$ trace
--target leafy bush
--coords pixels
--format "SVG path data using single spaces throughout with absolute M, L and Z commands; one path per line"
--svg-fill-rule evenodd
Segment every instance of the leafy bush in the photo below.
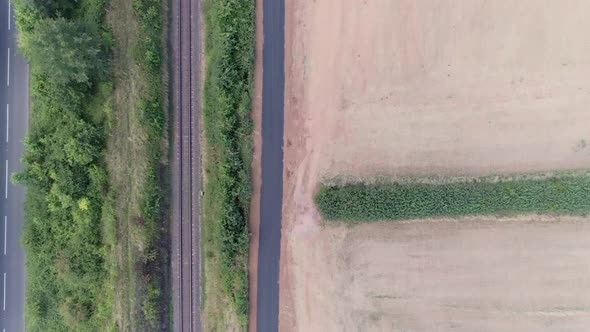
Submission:
M 247 268 L 248 238 L 248 211 L 250 196 L 251 133 L 252 123 L 250 117 L 254 60 L 254 0 L 207 0 L 204 4 L 204 12 L 206 31 L 205 45 L 206 65 L 203 108 L 206 143 L 205 163 L 207 178 L 204 189 L 204 237 L 213 239 L 211 244 L 206 243 L 207 251 L 216 253 L 206 256 L 206 261 L 215 256 L 216 274 L 221 280 L 221 288 L 214 291 L 223 292 L 230 301 L 241 323 L 247 324 L 248 285 Z
M 335 186 L 322 185 L 315 199 L 318 208 L 323 218 L 329 220 L 358 221 L 393 220 L 438 217 L 451 217 L 477 215 L 510 215 L 530 213 L 582 215 L 590 212 L 590 176 L 561 176 L 544 179 L 522 179 L 491 182 L 481 179 L 476 181 L 439 184 L 411 183 L 399 183 L 370 185 L 354 184 Z

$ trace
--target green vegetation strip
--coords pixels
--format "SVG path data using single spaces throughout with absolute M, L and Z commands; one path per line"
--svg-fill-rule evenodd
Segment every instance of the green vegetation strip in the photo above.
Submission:
M 250 177 L 250 166 L 252 158 L 251 136 L 252 124 L 250 117 L 254 60 L 254 0 L 206 0 L 203 5 L 206 31 L 205 42 L 206 67 L 203 99 L 204 129 L 206 141 L 205 166 L 205 182 L 203 204 L 203 224 L 205 283 L 205 313 L 212 313 L 208 320 L 211 330 L 223 330 L 224 314 L 218 312 L 227 310 L 227 302 L 243 327 L 247 325 L 248 291 L 247 265 L 248 261 L 248 210 L 251 190 Z
M 315 198 L 321 217 L 327 220 L 355 221 L 397 220 L 436 217 L 451 217 L 481 215 L 511 215 L 531 213 L 581 215 L 590 212 L 590 176 L 564 176 L 541 179 L 522 179 L 492 182 L 481 179 L 476 179 L 469 182 L 461 182 L 438 184 L 414 183 L 399 183 L 370 185 L 354 184 L 329 186 L 323 184 Z
M 104 126 L 111 86 L 110 69 L 110 32 L 104 28 L 105 1 L 99 0 L 63 1 L 17 0 L 15 6 L 19 35 L 19 47 L 30 63 L 31 73 L 31 119 L 23 158 L 24 170 L 13 178 L 27 187 L 23 242 L 26 253 L 26 330 L 31 331 L 94 331 L 112 328 L 111 318 L 113 294 L 105 262 L 106 252 L 101 231 L 103 206 L 108 186 L 103 154 L 105 146 L 106 132 Z
M 113 257 L 121 252 L 115 229 L 127 220 L 116 220 L 112 202 L 114 193 L 111 189 L 104 159 L 109 126 L 113 88 L 112 57 L 113 38 L 105 20 L 107 0 L 54 1 L 32 0 L 16 0 L 15 12 L 19 29 L 19 47 L 31 65 L 31 120 L 23 160 L 24 170 L 13 178 L 27 187 L 23 242 L 26 252 L 26 323 L 28 331 L 89 331 L 118 330 L 113 315 L 114 294 L 117 266 Z M 142 291 L 132 299 L 141 310 L 142 330 L 161 330 L 168 318 L 168 297 L 162 290 L 166 287 L 167 259 L 165 244 L 166 215 L 163 209 L 162 150 L 164 134 L 162 43 L 163 23 L 161 0 L 134 0 L 133 5 L 142 38 L 134 48 L 142 82 L 140 97 L 136 110 L 147 137 L 135 146 L 147 149 L 149 161 L 142 184 L 140 203 L 141 216 L 134 217 L 136 230 L 142 240 L 142 258 L 132 268 L 132 278 L 141 281 L 137 287 Z

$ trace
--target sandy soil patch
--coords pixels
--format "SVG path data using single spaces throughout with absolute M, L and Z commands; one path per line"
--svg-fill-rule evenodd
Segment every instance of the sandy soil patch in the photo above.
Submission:
M 590 112 L 586 109 L 590 103 L 590 46 L 586 36 L 590 23 L 586 18 L 590 5 L 589 1 L 514 1 L 354 0 L 287 1 L 286 30 L 286 65 L 284 206 L 283 217 L 280 326 L 282 331 L 413 330 L 469 330 L 540 330 L 576 329 L 588 321 L 588 258 L 590 247 L 579 239 L 588 237 L 590 230 L 579 218 L 561 222 L 535 221 L 466 220 L 462 223 L 376 224 L 352 228 L 321 226 L 311 198 L 321 178 L 343 175 L 366 177 L 381 175 L 477 175 L 590 167 Z

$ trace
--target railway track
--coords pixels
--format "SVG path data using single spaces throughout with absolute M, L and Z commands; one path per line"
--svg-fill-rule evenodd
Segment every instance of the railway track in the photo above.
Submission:
M 174 93 L 174 149 L 172 213 L 173 211 L 172 229 L 173 259 L 174 331 L 200 331 L 200 221 L 200 148 L 199 135 L 200 131 L 199 72 L 200 46 L 198 30 L 200 4 L 199 0 L 173 0 L 172 28 Z

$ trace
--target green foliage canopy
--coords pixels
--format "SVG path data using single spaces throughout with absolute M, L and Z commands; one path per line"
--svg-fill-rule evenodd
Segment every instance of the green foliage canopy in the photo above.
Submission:
M 106 55 L 101 48 L 102 42 L 97 35 L 91 33 L 85 24 L 80 22 L 59 18 L 54 19 L 46 18 L 37 23 L 32 31 L 23 38 L 23 52 L 30 62 L 34 70 L 47 77 L 51 77 L 52 81 L 58 84 L 79 83 L 90 84 L 92 79 L 103 73 L 106 67 Z

